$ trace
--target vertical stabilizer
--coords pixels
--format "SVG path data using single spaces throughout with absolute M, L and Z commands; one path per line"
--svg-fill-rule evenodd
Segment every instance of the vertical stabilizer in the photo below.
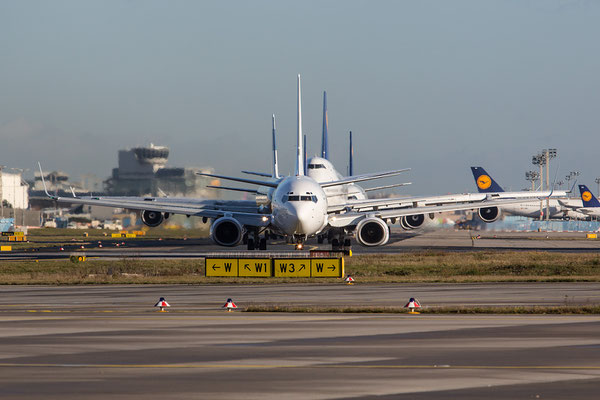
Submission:
M 272 146 L 273 156 L 272 177 L 278 179 L 279 178 L 278 161 L 278 157 L 276 143 L 276 127 L 275 116 L 273 113 L 272 118 Z
M 296 167 L 295 176 L 301 176 L 305 175 L 303 156 L 304 158 L 303 143 L 302 118 L 301 101 L 301 79 L 300 74 L 298 74 L 297 81 L 297 148 Z
M 580 195 L 582 200 L 583 206 L 584 207 L 600 207 L 600 203 L 596 197 L 591 192 L 586 185 L 579 185 Z
M 349 135 L 349 163 L 348 174 L 349 176 L 353 176 L 354 175 L 353 168 L 353 148 L 352 133 L 350 130 Z
M 471 167 L 472 172 L 479 192 L 482 193 L 490 193 L 505 192 L 496 181 L 481 167 Z
M 307 136 L 305 133 L 303 136 L 303 161 L 304 171 L 307 171 Z
M 328 122 L 327 105 L 327 101 L 326 90 L 323 93 L 323 119 L 322 134 L 321 153 L 321 157 L 328 160 Z

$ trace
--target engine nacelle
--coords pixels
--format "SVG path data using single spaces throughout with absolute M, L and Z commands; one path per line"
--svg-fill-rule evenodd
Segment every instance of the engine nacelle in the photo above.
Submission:
M 244 232 L 244 228 L 236 219 L 229 217 L 221 217 L 214 221 L 211 226 L 210 233 L 212 240 L 217 244 L 223 246 L 232 247 L 238 245 L 242 240 Z
M 356 228 L 356 239 L 361 245 L 370 247 L 383 245 L 387 243 L 389 239 L 389 227 L 381 218 L 370 217 L 372 218 L 366 218 L 359 222 Z
M 146 225 L 150 227 L 156 227 L 160 225 L 164 220 L 165 218 L 163 214 L 159 212 L 155 211 L 146 210 L 142 211 L 141 216 L 142 222 Z
M 494 206 L 495 207 L 487 207 L 478 209 L 478 215 L 480 219 L 484 222 L 489 223 L 496 221 L 501 215 L 501 211 L 498 207 Z
M 413 215 L 405 216 L 400 219 L 400 224 L 404 230 L 412 229 L 416 229 L 422 227 L 425 222 L 425 215 L 423 214 L 416 214 L 418 215 Z

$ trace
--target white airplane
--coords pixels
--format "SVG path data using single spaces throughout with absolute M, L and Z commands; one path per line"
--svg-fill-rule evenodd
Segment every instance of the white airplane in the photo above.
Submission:
M 588 188 L 586 185 L 578 185 L 580 193 L 580 198 L 582 203 L 581 207 L 577 204 L 570 203 L 566 203 L 560 200 L 559 199 L 559 203 L 564 207 L 572 210 L 577 213 L 581 213 L 585 217 L 580 219 L 591 220 L 591 219 L 598 220 L 600 217 L 600 203 L 598 200 Z
M 307 175 L 311 177 L 319 183 L 337 180 L 344 179 L 343 175 L 336 170 L 334 166 L 329 160 L 328 129 L 327 96 L 325 90 L 323 93 L 323 118 L 321 148 L 321 155 L 310 158 L 307 162 Z M 364 200 L 369 198 L 366 192 L 408 185 L 411 183 L 403 183 L 366 189 L 351 182 L 350 184 L 333 187 L 325 189 L 328 199 L 329 205 L 340 204 L 346 204 L 348 200 Z M 352 133 L 350 131 L 349 160 L 349 166 L 348 175 L 353 177 L 353 156 Z
M 316 182 L 312 177 L 305 176 L 302 127 L 300 75 L 298 78 L 298 105 L 296 171 L 293 176 L 274 178 L 278 173 L 275 168 L 270 180 L 258 180 L 201 173 L 200 175 L 267 187 L 273 190 L 269 208 L 254 208 L 246 202 L 231 201 L 225 202 L 191 199 L 123 197 L 77 197 L 74 192 L 72 197 L 53 196 L 46 192 L 49 197 L 59 202 L 123 208 L 141 211 L 142 221 L 149 226 L 157 226 L 171 214 L 193 215 L 212 221 L 210 234 L 214 242 L 223 246 L 236 246 L 241 242 L 246 231 L 253 236 L 248 239 L 248 249 L 266 249 L 266 237 L 259 237 L 262 232 L 272 232 L 290 238 L 300 250 L 306 238 L 315 236 L 327 229 L 337 229 L 346 233 L 356 232 L 358 242 L 366 246 L 378 246 L 387 243 L 389 236 L 388 222 L 393 222 L 399 218 L 405 218 L 436 212 L 497 207 L 514 202 L 515 200 L 489 200 L 485 196 L 478 202 L 423 206 L 413 200 L 410 207 L 403 207 L 397 198 L 383 210 L 378 209 L 382 204 L 380 200 L 362 200 L 360 206 L 350 207 L 346 204 L 341 210 L 338 205 L 329 206 L 325 189 L 332 187 L 397 175 L 409 169 L 403 169 L 348 177 L 327 182 Z
M 477 187 L 480 193 L 487 194 L 495 198 L 508 198 L 529 197 L 529 199 L 522 202 L 504 206 L 495 214 L 480 216 L 484 222 L 494 222 L 500 217 L 501 211 L 505 212 L 510 215 L 522 216 L 532 218 L 540 218 L 541 212 L 549 213 L 549 219 L 554 220 L 586 220 L 587 215 L 576 210 L 581 207 L 579 199 L 568 199 L 568 191 L 554 191 L 552 196 L 549 200 L 549 210 L 547 208 L 545 200 L 542 205 L 539 200 L 531 199 L 531 196 L 535 193 L 539 193 L 543 197 L 548 192 L 517 191 L 519 192 L 505 192 L 495 180 L 481 167 L 470 167 Z

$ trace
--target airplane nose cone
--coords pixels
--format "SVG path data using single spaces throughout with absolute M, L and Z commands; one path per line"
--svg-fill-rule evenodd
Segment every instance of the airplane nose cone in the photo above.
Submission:
M 311 203 L 299 203 L 294 205 L 292 213 L 295 217 L 295 230 L 294 234 L 307 235 L 311 235 L 317 232 L 320 228 L 322 224 L 322 220 L 323 216 L 317 214 L 314 209 L 314 205 Z

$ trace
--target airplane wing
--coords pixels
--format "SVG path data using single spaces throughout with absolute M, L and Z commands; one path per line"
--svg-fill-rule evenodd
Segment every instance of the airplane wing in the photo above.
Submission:
M 495 207 L 523 202 L 523 199 L 506 199 L 504 200 L 486 200 L 478 202 L 432 206 L 426 206 L 399 208 L 369 211 L 353 211 L 341 214 L 334 214 L 329 216 L 329 225 L 336 227 L 343 227 L 357 225 L 363 218 L 372 217 L 377 217 L 383 219 L 399 218 L 405 216 L 434 213 L 439 212 L 467 210 L 473 210 L 482 208 Z
M 410 185 L 413 183 L 411 182 L 407 182 L 405 183 L 394 184 L 368 188 L 367 188 L 362 189 L 366 192 L 381 190 L 389 189 L 392 188 L 405 186 Z
M 398 175 L 402 173 L 410 170 L 410 168 L 406 168 L 404 169 L 366 174 L 347 177 L 340 180 L 328 182 L 320 183 L 321 187 L 325 188 L 329 187 L 342 185 L 352 183 L 384 178 Z
M 251 179 L 242 178 L 225 176 L 220 175 L 212 174 L 197 172 L 197 175 L 210 177 L 227 180 L 251 184 L 276 188 L 278 185 L 278 181 L 262 181 Z
M 245 225 L 256 226 L 268 226 L 271 220 L 271 215 L 257 212 L 259 207 L 254 205 L 254 213 L 249 206 L 231 204 L 227 206 L 222 205 L 218 206 L 213 203 L 201 204 L 184 203 L 180 202 L 170 202 L 165 199 L 162 201 L 145 201 L 141 198 L 95 197 L 67 197 L 49 196 L 55 201 L 73 204 L 80 204 L 94 206 L 100 206 L 145 211 L 152 211 L 164 213 L 211 218 L 218 218 L 224 216 L 230 216 L 236 219 L 241 223 Z
M 432 206 L 437 206 L 447 204 L 452 204 L 472 202 L 480 202 L 486 199 L 486 194 L 482 193 L 469 193 L 465 194 L 457 194 L 423 197 L 396 197 L 377 199 L 349 200 L 343 204 L 334 205 L 328 206 L 328 212 L 339 212 L 345 210 L 364 211 L 369 209 L 396 208 Z
M 217 189 L 235 191 L 246 192 L 256 194 L 258 194 L 258 190 L 254 189 L 242 188 L 228 187 L 220 186 L 208 185 L 205 187 L 210 188 L 212 188 Z
M 243 170 L 242 173 L 246 174 L 259 176 L 264 177 L 272 178 L 272 174 L 260 172 L 248 171 Z

